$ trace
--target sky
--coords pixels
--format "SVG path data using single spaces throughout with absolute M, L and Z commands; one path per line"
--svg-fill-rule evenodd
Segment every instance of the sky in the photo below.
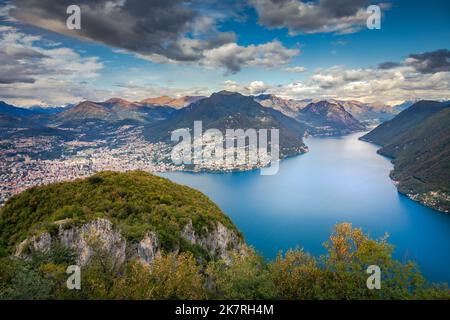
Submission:
M 34 105 L 57 106 L 86 100 L 101 101 L 114 97 L 136 101 L 157 96 L 207 95 L 220 90 L 236 91 L 248 95 L 267 93 L 290 99 L 350 99 L 371 102 L 378 101 L 393 105 L 404 101 L 421 99 L 450 100 L 450 0 L 431 0 L 427 1 L 403 0 L 368 1 L 364 0 L 320 0 L 312 1 L 290 0 L 248 0 L 236 1 L 188 0 L 0 0 L 0 100 L 16 105 L 26 107 Z M 67 29 L 67 6 L 77 4 L 81 11 L 81 30 Z M 366 22 L 370 15 L 366 9 L 371 5 L 379 5 L 382 15 L 380 29 L 369 29 Z

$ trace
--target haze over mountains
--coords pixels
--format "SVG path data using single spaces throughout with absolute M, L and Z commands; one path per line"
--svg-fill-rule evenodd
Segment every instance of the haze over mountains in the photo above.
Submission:
M 285 115 L 295 119 L 299 122 L 311 127 L 318 128 L 321 135 L 338 135 L 356 131 L 365 130 L 365 125 L 359 121 L 382 121 L 386 118 L 381 113 L 373 111 L 369 105 L 355 101 L 351 102 L 347 102 L 335 100 L 319 100 L 307 99 L 301 100 L 283 99 L 273 95 L 262 94 L 254 97 L 254 100 L 261 104 L 262 106 L 279 111 Z M 387 110 L 389 109 L 391 117 L 393 116 L 393 108 L 383 105 Z
M 160 96 L 162 97 L 151 98 L 145 99 L 139 102 L 144 105 L 163 106 L 169 106 L 178 109 L 186 107 L 192 103 L 193 103 L 202 99 L 206 97 L 202 96 L 186 96 L 179 98 L 173 98 L 166 96 Z
M 289 136 L 294 136 L 302 138 L 304 134 L 321 135 L 336 135 L 365 130 L 367 124 L 386 121 L 363 138 L 382 145 L 392 141 L 393 136 L 399 136 L 412 126 L 419 124 L 426 118 L 445 107 L 444 103 L 429 101 L 422 101 L 415 103 L 413 108 L 407 108 L 414 102 L 408 101 L 392 108 L 381 103 L 364 103 L 353 100 L 326 100 L 308 99 L 300 100 L 284 99 L 271 94 L 264 94 L 256 96 L 244 96 L 238 93 L 222 91 L 208 97 L 198 96 L 189 96 L 178 98 L 173 98 L 166 96 L 151 98 L 133 102 L 120 98 L 112 98 L 102 102 L 85 101 L 64 107 L 51 108 L 34 107 L 27 109 L 0 102 L 0 124 L 2 134 L 19 129 L 41 128 L 76 127 L 83 123 L 107 124 L 109 126 L 130 124 L 146 126 L 146 135 L 150 140 L 166 139 L 170 131 L 184 127 L 191 128 L 194 120 L 203 120 L 205 129 L 216 128 L 223 130 L 228 127 L 233 128 L 261 128 L 278 127 Z M 398 117 L 393 117 L 402 110 Z
M 141 101 L 129 101 L 119 98 L 112 98 L 103 102 L 85 101 L 65 107 L 51 108 L 43 108 L 35 107 L 28 109 L 15 107 L 2 102 L 0 106 L 0 114 L 8 126 L 2 126 L 24 128 L 32 126 L 78 126 L 87 120 L 99 121 L 111 123 L 122 121 L 136 124 L 151 125 L 169 118 L 175 112 L 197 104 L 208 97 L 190 96 L 179 98 L 172 98 L 164 96 L 162 97 L 145 99 Z M 347 128 L 346 120 L 341 108 L 337 108 L 330 113 L 341 113 L 342 123 L 336 121 L 328 123 L 332 130 L 317 129 L 312 127 L 324 126 L 317 118 L 309 125 L 307 121 L 311 120 L 307 113 L 300 111 L 313 101 L 311 100 L 303 100 L 299 101 L 282 99 L 272 95 L 248 97 L 260 107 L 264 107 L 262 112 L 276 113 L 278 117 L 284 116 L 296 120 L 295 124 L 299 123 L 311 127 L 307 132 L 311 134 L 340 134 L 355 130 L 361 130 L 360 126 L 353 124 Z M 229 113 L 247 112 L 244 106 L 235 105 L 229 109 Z M 10 122 L 7 118 L 14 117 L 15 121 Z M 323 113 L 325 123 L 327 122 Z
M 272 95 L 248 96 L 226 91 L 221 91 L 208 97 L 190 96 L 179 98 L 172 98 L 165 96 L 134 102 L 119 98 L 112 98 L 102 102 L 84 101 L 76 105 L 61 109 L 56 112 L 45 112 L 14 107 L 5 104 L 0 108 L 2 132 L 12 134 L 19 129 L 22 135 L 31 136 L 27 130 L 34 129 L 32 134 L 38 134 L 39 128 L 48 133 L 49 126 L 56 133 L 63 135 L 66 133 L 57 130 L 75 130 L 79 132 L 86 132 L 87 136 L 94 138 L 106 131 L 113 132 L 115 126 L 130 125 L 145 127 L 144 134 L 145 138 L 153 142 L 162 141 L 170 143 L 170 133 L 177 129 L 193 127 L 194 121 L 203 121 L 203 129 L 215 128 L 224 131 L 228 129 L 280 129 L 280 137 L 281 155 L 286 156 L 304 152 L 305 146 L 302 139 L 306 135 L 339 135 L 364 130 L 367 126 L 345 110 L 344 106 L 337 102 L 303 100 L 299 101 L 282 99 Z M 360 114 L 365 112 L 361 107 Z M 356 103 L 353 110 L 357 110 Z
M 365 103 L 354 100 L 344 100 L 330 99 L 326 100 L 322 99 L 305 99 L 301 100 L 283 99 L 271 94 L 262 94 L 254 97 L 254 99 L 263 106 L 275 109 L 291 117 L 295 118 L 299 116 L 299 111 L 311 103 L 317 103 L 321 101 L 327 101 L 341 106 L 349 113 L 359 121 L 374 122 L 381 122 L 392 119 L 397 114 L 414 103 L 408 101 L 399 106 L 392 107 L 379 102 L 371 103 Z
M 116 97 L 101 102 L 85 101 L 64 107 L 46 109 L 37 107 L 27 109 L 14 107 L 5 103 L 0 104 L 0 118 L 1 136 L 16 135 L 31 137 L 35 135 L 56 135 L 68 140 L 73 132 L 84 135 L 86 139 L 94 140 L 106 135 L 110 137 L 118 127 L 126 125 L 143 127 L 143 135 L 148 141 L 155 142 L 161 141 L 171 143 L 170 135 L 173 130 L 184 128 L 192 128 L 194 121 L 203 121 L 203 130 L 214 128 L 224 131 L 228 129 L 270 129 L 275 128 L 280 130 L 280 144 L 282 157 L 306 151 L 302 138 L 306 135 L 340 135 L 365 130 L 368 124 L 386 120 L 394 116 L 397 109 L 380 104 L 367 104 L 355 101 L 321 100 L 306 99 L 302 100 L 290 100 L 271 95 L 246 96 L 228 91 L 221 91 L 208 97 L 198 96 L 189 96 L 174 98 L 164 96 L 136 101 L 130 101 Z
M 166 96 L 150 98 L 139 101 L 130 101 L 120 98 L 112 98 L 102 102 L 84 101 L 75 105 L 70 105 L 65 107 L 47 108 L 36 106 L 28 109 L 15 107 L 2 102 L 0 106 L 0 114 L 10 116 L 26 116 L 30 118 L 39 118 L 39 122 L 43 124 L 56 122 L 58 124 L 62 122 L 92 119 L 111 121 L 127 120 L 133 120 L 145 123 L 165 119 L 175 110 L 182 109 L 207 97 L 200 96 L 189 96 L 178 98 L 173 98 Z M 328 102 L 341 106 L 357 120 L 364 122 L 371 122 L 384 121 L 391 118 L 397 113 L 397 109 L 380 104 L 367 104 L 355 101 L 348 101 L 328 100 Z M 257 103 L 264 107 L 279 111 L 285 115 L 300 122 L 304 122 L 303 116 L 308 117 L 300 111 L 310 104 L 320 102 L 320 100 L 307 99 L 303 100 L 293 100 L 280 98 L 274 95 L 251 96 Z M 338 130 L 335 134 L 345 133 Z M 357 129 L 355 125 L 351 130 Z

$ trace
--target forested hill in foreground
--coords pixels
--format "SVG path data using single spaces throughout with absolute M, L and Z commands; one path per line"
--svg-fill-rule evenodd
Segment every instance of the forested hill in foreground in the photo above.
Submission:
M 272 262 L 268 262 L 245 244 L 238 230 L 213 202 L 198 191 L 140 171 L 124 173 L 103 172 L 84 179 L 32 188 L 10 199 L 0 211 L 0 235 L 2 250 L 0 258 L 0 299 L 317 299 L 450 299 L 449 286 L 429 284 L 412 262 L 402 263 L 392 258 L 393 248 L 384 239 L 374 240 L 348 223 L 337 225 L 326 244 L 327 254 L 316 258 L 299 249 L 288 251 Z M 376 264 L 382 268 L 382 290 L 368 290 L 367 285 L 367 266 Z M 75 264 L 81 267 L 81 290 L 68 290 L 66 284 L 68 278 L 67 267 Z
M 113 255 L 126 259 L 136 256 L 143 261 L 150 262 L 159 250 L 174 251 L 190 251 L 200 259 L 224 258 L 229 250 L 239 250 L 242 243 L 242 237 L 229 218 L 212 202 L 204 195 L 198 191 L 188 187 L 176 184 L 167 179 L 155 176 L 142 171 L 135 171 L 127 173 L 103 172 L 88 178 L 31 188 L 18 195 L 11 198 L 0 211 L 0 252 L 21 254 L 31 247 L 47 248 L 54 242 L 68 246 L 77 250 L 77 261 L 82 265 L 89 260 L 87 243 L 81 239 L 88 229 L 105 240 Z
M 397 182 L 398 190 L 409 197 L 435 209 L 448 213 L 450 209 L 450 104 L 427 101 L 420 101 L 404 111 L 392 120 L 381 125 L 363 137 L 362 140 L 374 142 L 383 146 L 378 152 L 394 159 L 394 169 L 391 175 L 392 179 Z

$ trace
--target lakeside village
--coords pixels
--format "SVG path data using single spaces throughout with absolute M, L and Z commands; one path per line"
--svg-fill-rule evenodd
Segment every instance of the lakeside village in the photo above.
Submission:
M 184 170 L 189 171 L 224 172 L 249 170 L 267 167 L 272 161 L 270 155 L 260 156 L 256 160 L 251 160 L 251 154 L 245 146 L 234 149 L 224 149 L 224 159 L 229 159 L 230 153 L 238 158 L 238 154 L 246 154 L 245 161 L 223 161 L 211 155 L 217 147 L 217 140 L 211 139 L 204 139 L 202 148 L 204 155 L 202 161 L 189 165 L 173 162 L 174 150 L 180 150 L 165 142 L 150 143 L 144 139 L 141 130 L 133 128 L 129 130 L 119 130 L 114 133 L 120 133 L 112 140 L 104 137 L 87 141 L 81 136 L 74 140 L 66 141 L 56 136 L 14 137 L 0 140 L 0 206 L 11 197 L 29 188 L 35 186 L 87 177 L 101 171 L 122 171 L 141 170 L 152 173 Z M 264 155 L 264 153 L 257 150 L 259 154 Z

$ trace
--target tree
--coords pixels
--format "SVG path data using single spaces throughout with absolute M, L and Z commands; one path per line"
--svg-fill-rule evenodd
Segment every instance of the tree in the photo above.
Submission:
M 258 255 L 253 249 L 247 248 L 244 254 L 232 253 L 230 261 L 223 261 L 211 262 L 207 268 L 207 272 L 214 298 L 229 299 L 270 299 L 275 297 L 275 290 L 274 285 L 270 278 L 268 267 L 262 256 Z
M 169 253 L 159 255 L 153 262 L 151 266 L 145 265 L 136 260 L 127 263 L 124 274 L 120 278 L 116 278 L 115 285 L 115 298 L 124 299 L 195 299 L 206 299 L 206 292 L 204 288 L 204 280 L 200 272 L 200 269 L 191 253 Z
M 275 261 L 269 264 L 271 280 L 274 284 L 276 292 L 276 299 L 314 299 L 317 288 L 316 287 L 316 283 L 320 276 L 321 271 L 318 266 L 315 258 L 297 248 L 294 250 L 291 249 L 286 252 L 284 257 L 280 252 Z

